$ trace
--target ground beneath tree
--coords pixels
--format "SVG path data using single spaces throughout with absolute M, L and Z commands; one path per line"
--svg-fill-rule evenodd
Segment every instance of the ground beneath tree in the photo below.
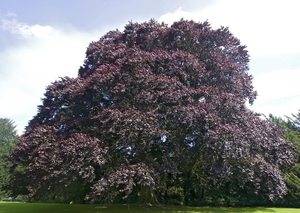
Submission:
M 272 213 L 296 213 L 300 212 L 300 208 L 266 208 L 262 207 L 246 208 L 231 208 L 197 207 L 188 207 L 178 206 L 174 207 L 170 206 L 152 207 L 147 207 L 132 205 L 112 205 L 108 206 L 102 205 L 91 205 L 69 204 L 56 204 L 34 203 L 24 203 L 0 202 L 0 212 L 3 213 L 41 213 L 39 212 L 48 213 L 108 213 L 124 213 L 128 212 L 133 213 L 138 213 L 142 212 L 147 213 L 229 213 L 227 212 L 238 213 L 242 212 L 245 213 L 261 213 L 265 212 Z

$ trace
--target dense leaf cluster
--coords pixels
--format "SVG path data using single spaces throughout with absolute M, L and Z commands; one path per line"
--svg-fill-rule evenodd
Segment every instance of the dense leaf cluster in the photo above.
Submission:
M 234 199 L 238 201 L 249 199 L 273 200 L 281 197 L 288 192 L 281 173 L 295 162 L 295 155 L 293 146 L 283 140 L 281 132 L 247 108 L 245 103 L 254 101 L 256 94 L 253 90 L 252 77 L 247 73 L 249 57 L 245 48 L 226 28 L 212 29 L 208 22 L 200 23 L 182 20 L 170 26 L 151 21 L 140 24 L 129 23 L 123 32 L 115 31 L 109 32 L 98 41 L 91 43 L 86 52 L 86 61 L 80 69 L 77 78 L 64 78 L 51 84 L 46 90 L 45 97 L 37 115 L 31 121 L 13 155 L 13 161 L 16 172 L 15 179 L 15 193 L 24 193 L 35 199 L 48 198 L 70 200 L 105 202 L 133 202 L 196 203 L 207 202 L 212 199 Z

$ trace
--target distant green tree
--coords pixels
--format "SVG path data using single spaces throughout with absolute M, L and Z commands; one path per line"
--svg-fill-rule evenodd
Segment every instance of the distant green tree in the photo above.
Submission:
M 9 167 L 9 158 L 12 151 L 14 147 L 18 140 L 18 136 L 16 131 L 15 128 L 14 122 L 12 120 L 4 118 L 0 118 L 0 199 L 6 196 L 7 196 L 7 192 L 5 188 L 9 182 L 10 178 Z
M 293 114 L 292 115 L 291 117 L 287 117 L 287 121 L 279 117 L 276 117 L 272 115 L 269 116 L 269 119 L 279 127 L 284 133 L 284 138 L 288 141 L 292 142 L 295 145 L 298 156 L 298 160 L 297 162 L 292 168 L 285 176 L 285 181 L 287 185 L 288 189 L 288 193 L 284 200 L 285 204 L 291 205 L 295 205 L 299 206 L 300 204 L 300 157 L 299 159 L 300 153 L 300 109 L 297 115 Z
M 292 114 L 292 116 L 290 117 L 288 117 L 289 122 L 292 124 L 293 128 L 299 132 L 300 130 L 300 111 L 299 109 L 297 114 Z

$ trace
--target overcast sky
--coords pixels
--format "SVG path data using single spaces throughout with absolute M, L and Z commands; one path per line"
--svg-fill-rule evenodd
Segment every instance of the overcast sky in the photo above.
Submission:
M 228 26 L 231 32 L 248 48 L 251 59 L 249 72 L 253 75 L 255 89 L 258 93 L 258 97 L 251 109 L 267 115 L 271 113 L 280 116 L 289 115 L 297 112 L 300 107 L 300 30 L 299 25 L 300 15 L 299 11 L 300 1 L 296 0 L 167 0 L 0 0 L 0 117 L 10 118 L 14 121 L 20 134 L 28 122 L 36 113 L 46 86 L 60 77 L 67 76 L 76 77 L 79 66 L 83 63 L 86 49 L 89 43 L 98 39 L 108 31 L 117 28 L 121 30 L 128 21 L 142 22 L 153 18 L 170 24 L 174 21 L 184 18 L 202 22 L 208 20 L 215 29 L 221 26 Z

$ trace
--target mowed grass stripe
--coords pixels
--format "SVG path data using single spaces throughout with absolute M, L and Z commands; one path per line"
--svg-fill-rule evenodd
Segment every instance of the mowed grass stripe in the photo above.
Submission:
M 91 205 L 69 204 L 58 204 L 36 203 L 23 203 L 1 202 L 0 205 L 0 213 L 124 213 L 162 213 L 231 213 L 265 213 L 300 213 L 300 209 L 294 208 L 266 208 L 262 207 L 246 208 L 226 208 L 204 207 L 190 207 L 178 206 L 174 207 L 170 206 L 163 207 L 147 207 L 132 205 L 111 205 L 107 206 L 103 205 Z

